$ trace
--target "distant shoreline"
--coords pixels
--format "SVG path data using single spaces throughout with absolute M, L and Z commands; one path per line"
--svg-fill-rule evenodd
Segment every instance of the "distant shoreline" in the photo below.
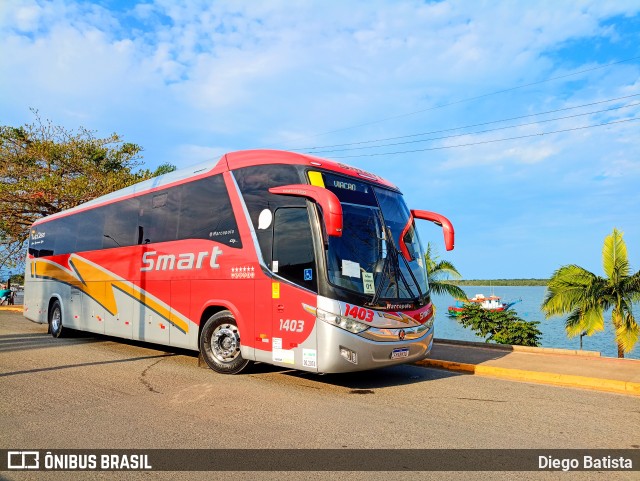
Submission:
M 470 279 L 468 280 L 448 280 L 443 282 L 460 286 L 547 286 L 549 279 Z

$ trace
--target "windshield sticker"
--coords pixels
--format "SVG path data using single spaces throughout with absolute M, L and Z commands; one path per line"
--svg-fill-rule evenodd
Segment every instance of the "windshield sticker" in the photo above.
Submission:
M 304 269 L 304 280 L 307 281 L 311 281 L 313 278 L 312 269 Z
M 272 270 L 274 273 L 278 273 L 279 266 L 279 262 L 276 260 L 275 259 L 272 263 Z
M 360 265 L 359 263 L 347 260 L 342 260 L 342 275 L 351 277 L 360 278 Z
M 375 294 L 375 290 L 374 279 L 373 273 L 366 272 L 362 272 L 362 276 L 364 293 L 367 294 Z

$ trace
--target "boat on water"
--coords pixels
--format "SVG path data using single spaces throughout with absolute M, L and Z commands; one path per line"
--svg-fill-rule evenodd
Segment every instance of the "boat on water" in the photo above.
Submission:
M 502 302 L 500 297 L 493 295 L 486 297 L 482 294 L 477 294 L 473 297 L 465 300 L 461 299 L 456 299 L 455 304 L 448 307 L 448 314 L 453 317 L 459 316 L 462 312 L 465 306 L 471 304 L 475 304 L 488 311 L 504 311 L 518 302 L 520 302 L 520 299 L 510 302 Z

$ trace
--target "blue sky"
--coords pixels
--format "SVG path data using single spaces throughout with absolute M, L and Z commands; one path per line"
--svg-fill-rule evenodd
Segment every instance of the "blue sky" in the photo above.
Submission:
M 603 238 L 616 227 L 624 232 L 633 269 L 640 269 L 640 7 L 639 1 L 453 1 L 431 2 L 403 1 L 106 1 L 93 2 L 8 0 L 0 5 L 0 124 L 20 125 L 34 120 L 29 108 L 39 109 L 41 116 L 70 129 L 83 126 L 105 136 L 113 132 L 143 146 L 145 167 L 152 168 L 167 161 L 181 168 L 237 150 L 266 147 L 318 153 L 382 175 L 401 187 L 411 208 L 436 211 L 449 217 L 456 228 L 456 250 L 446 253 L 440 232 L 429 223 L 419 226 L 423 241 L 433 241 L 442 256 L 452 261 L 465 278 L 547 277 L 562 264 L 575 263 L 600 274 Z

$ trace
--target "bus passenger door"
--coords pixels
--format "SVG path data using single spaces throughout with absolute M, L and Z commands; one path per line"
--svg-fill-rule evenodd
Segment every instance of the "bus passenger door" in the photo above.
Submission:
M 272 293 L 273 332 L 272 337 L 272 363 L 282 365 L 289 365 L 313 371 L 317 369 L 317 347 L 315 325 L 315 317 L 308 308 L 315 308 L 317 303 L 317 277 L 313 241 L 307 207 L 278 208 L 274 215 L 274 226 L 272 271 L 289 282 L 279 282 L 277 278 L 273 278 Z

